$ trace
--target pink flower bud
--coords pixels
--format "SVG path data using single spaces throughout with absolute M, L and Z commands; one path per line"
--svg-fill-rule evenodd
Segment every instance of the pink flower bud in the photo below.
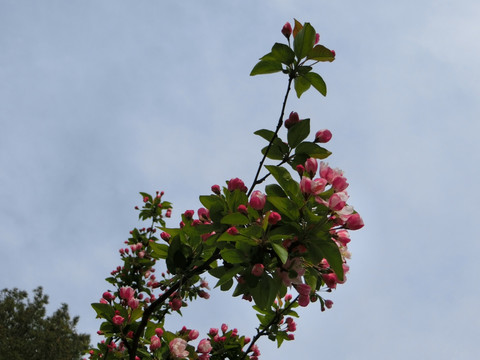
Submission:
M 260 191 L 256 190 L 252 194 L 250 198 L 250 202 L 249 203 L 252 208 L 258 211 L 262 210 L 264 208 L 266 201 L 266 195 L 264 194 Z
M 160 235 L 160 236 L 164 241 L 169 242 L 169 241 L 171 237 L 171 235 L 165 232 L 162 232 Z
M 179 310 L 182 306 L 182 300 L 180 298 L 176 297 L 177 298 L 171 299 L 173 300 L 169 302 L 169 304 L 172 310 L 175 311 Z
M 322 273 L 322 278 L 326 285 L 331 289 L 335 289 L 338 281 L 338 279 L 335 273 L 331 272 L 333 273 L 323 274 Z
M 161 342 L 160 338 L 155 335 L 150 338 L 150 349 L 151 351 L 155 351 L 157 349 L 161 347 Z
M 292 299 L 292 295 L 290 294 L 286 294 L 284 299 L 285 299 L 286 302 L 288 302 Z
M 228 324 L 227 326 L 224 322 L 221 326 L 221 331 L 224 333 L 226 333 L 228 329 Z
M 319 43 L 320 38 L 320 34 L 318 33 L 316 33 L 315 40 L 315 45 Z
M 258 263 L 254 265 L 251 271 L 251 273 L 255 276 L 259 277 L 263 274 L 264 270 L 264 265 L 260 263 Z
M 139 304 L 139 300 L 132 297 L 132 298 L 128 300 L 128 306 L 133 309 L 134 309 L 138 308 Z
M 125 319 L 121 316 L 117 314 L 118 315 L 116 315 L 112 318 L 112 322 L 116 325 L 118 326 L 122 325 Z
M 172 217 L 171 216 L 172 210 L 171 209 L 167 209 L 165 216 L 168 218 Z
M 108 301 L 111 301 L 115 299 L 115 296 L 109 292 L 108 291 L 103 293 L 103 298 Z
M 303 176 L 300 182 L 300 188 L 301 192 L 305 195 L 310 195 L 312 192 L 312 180 L 309 178 L 305 176 Z
M 281 219 L 281 215 L 279 213 L 275 212 L 271 212 L 268 218 L 268 222 L 270 225 L 274 225 L 278 223 Z
M 309 285 L 300 283 L 302 284 L 296 284 L 295 287 L 297 291 L 300 295 L 309 296 L 310 292 L 311 292 L 311 288 Z
M 345 224 L 345 227 L 348 229 L 353 230 L 357 230 L 363 227 L 364 225 L 364 223 L 362 219 L 358 213 L 353 213 L 355 214 L 350 215 Z
M 334 50 L 331 50 L 331 51 L 332 54 L 335 58 L 336 54 Z
M 294 125 L 300 121 L 298 113 L 292 111 L 289 116 L 289 117 L 285 122 L 284 124 L 287 129 L 291 128 Z
M 291 35 L 292 33 L 292 27 L 290 23 L 288 22 L 286 22 L 281 31 L 284 36 L 285 36 L 288 40 Z
M 194 214 L 194 210 L 186 210 L 184 214 L 185 218 L 188 220 L 192 219 Z
M 289 340 L 294 340 L 295 338 L 294 334 L 289 334 L 287 335 L 288 339 Z
M 305 167 L 306 171 L 309 173 L 310 177 L 313 177 L 316 172 L 318 168 L 318 163 L 316 159 L 314 158 L 309 158 L 306 160 Z
M 194 329 L 192 329 L 189 333 L 189 340 L 195 340 L 199 335 L 199 331 Z
M 242 180 L 238 178 L 234 178 L 229 181 L 228 182 L 228 190 L 232 192 L 235 190 L 239 190 L 243 192 L 247 192 L 248 189 L 247 188 Z
M 163 329 L 159 328 L 157 328 L 156 327 L 155 332 L 158 337 L 162 337 L 163 333 L 164 333 Z
M 197 212 L 198 216 L 200 220 L 205 221 L 209 220 L 209 211 L 205 208 L 199 208 Z
M 233 227 L 228 228 L 226 232 L 229 234 L 235 236 L 233 235 L 238 235 L 239 232 L 238 231 L 236 227 L 232 226 Z
M 300 164 L 296 166 L 296 170 L 300 176 L 303 176 L 305 169 L 303 165 Z
M 248 213 L 247 208 L 245 205 L 241 204 L 237 207 L 237 211 L 241 213 L 246 214 Z
M 219 185 L 213 185 L 211 188 L 212 192 L 218 195 L 220 195 L 221 192 L 220 187 Z
M 325 130 L 318 130 L 315 136 L 315 140 L 314 141 L 318 143 L 327 143 L 332 137 L 332 133 L 327 129 L 323 129 Z
M 328 309 L 332 308 L 333 304 L 333 301 L 331 300 L 325 300 L 325 305 Z
M 300 306 L 305 307 L 310 303 L 310 296 L 300 295 L 298 299 L 298 303 Z
M 210 328 L 208 335 L 209 333 L 209 335 L 214 336 L 218 334 L 218 329 L 216 328 Z

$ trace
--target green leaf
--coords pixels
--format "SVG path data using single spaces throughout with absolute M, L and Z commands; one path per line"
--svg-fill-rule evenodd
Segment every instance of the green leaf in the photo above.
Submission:
M 322 45 L 317 45 L 312 48 L 312 50 L 308 53 L 307 58 L 311 60 L 322 61 L 327 61 L 331 62 L 336 59 L 335 58 L 335 57 L 331 50 Z
M 295 54 L 299 60 L 305 58 L 312 49 L 314 45 L 315 41 L 316 34 L 315 30 L 309 23 L 305 23 L 302 29 L 298 33 L 294 39 L 294 43 L 293 45 Z
M 270 184 L 265 187 L 265 191 L 268 197 L 269 196 L 276 196 L 285 197 L 287 196 L 281 187 L 277 184 Z
M 285 168 L 278 166 L 267 165 L 265 166 L 285 192 L 297 205 L 303 204 L 303 196 L 300 190 L 299 185 L 295 180 L 293 180 L 289 172 Z
M 255 130 L 254 134 L 260 136 L 266 140 L 270 142 L 273 137 L 275 133 L 276 132 L 269 130 L 265 129 L 261 129 L 256 131 Z
M 305 119 L 295 124 L 290 128 L 289 127 L 287 137 L 288 141 L 288 145 L 289 144 L 291 148 L 294 148 L 304 140 L 305 140 L 310 133 L 310 119 Z
M 343 262 L 340 251 L 337 244 L 333 240 L 329 239 L 327 240 L 314 238 L 310 238 L 306 245 L 308 250 L 306 258 L 310 261 L 315 264 L 319 263 L 324 257 L 328 262 L 340 281 L 344 280 Z
M 244 215 L 240 213 L 236 212 L 236 213 L 229 214 L 225 216 L 221 219 L 221 223 L 223 224 L 232 225 L 245 225 L 250 223 L 250 220 Z
M 298 220 L 299 216 L 300 216 L 299 211 L 296 205 L 293 201 L 288 198 L 284 197 L 280 197 L 268 196 L 267 201 L 273 205 L 280 213 L 281 215 L 285 215 L 286 216 L 292 220 Z
M 225 249 L 220 252 L 221 257 L 226 261 L 232 264 L 237 264 L 245 262 L 247 259 L 244 253 L 236 249 Z
M 325 83 L 322 77 L 318 74 L 313 72 L 310 72 L 303 75 L 302 76 L 306 78 L 311 84 L 317 90 L 323 95 L 326 96 L 327 92 L 326 84 Z
M 260 60 L 254 67 L 251 72 L 250 75 L 251 76 L 274 73 L 281 71 L 282 71 L 282 66 L 281 62 L 272 60 Z
M 268 151 L 267 157 L 274 160 L 283 160 L 286 155 L 287 157 L 289 150 L 288 145 L 284 143 L 281 139 L 277 138 L 276 137 Z M 262 153 L 264 156 L 268 148 L 268 146 L 267 146 L 262 149 Z
M 305 77 L 301 76 L 294 78 L 294 87 L 298 98 L 300 98 L 302 94 L 308 90 L 310 88 L 311 84 Z
M 111 305 L 107 304 L 99 303 L 92 303 L 91 305 L 92 307 L 100 317 L 108 320 L 111 321 L 111 320 L 115 314 L 115 310 L 114 309 Z
M 234 276 L 244 268 L 241 266 L 235 266 L 231 268 L 222 275 L 215 286 L 216 287 L 221 286 L 226 283 L 234 277 L 232 276 Z
M 270 53 L 262 57 L 261 60 L 278 61 L 286 65 L 288 65 L 292 64 L 295 58 L 295 54 L 292 49 L 288 46 L 284 44 L 279 43 L 275 43 Z
M 166 259 L 168 254 L 168 245 L 164 244 L 159 244 L 154 242 L 150 242 L 149 245 L 152 249 L 153 251 L 153 256 L 157 259 Z
M 319 159 L 324 159 L 331 155 L 331 152 L 320 146 L 312 142 L 303 142 L 296 147 L 295 153 L 298 154 L 306 154 L 311 157 Z
M 279 257 L 283 264 L 285 264 L 288 259 L 288 253 L 286 249 L 280 244 L 274 243 L 272 243 L 272 246 L 275 252 Z

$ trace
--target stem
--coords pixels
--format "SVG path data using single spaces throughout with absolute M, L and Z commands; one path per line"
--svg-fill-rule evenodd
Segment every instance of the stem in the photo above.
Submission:
M 218 259 L 219 257 L 220 250 L 217 248 L 210 258 L 206 260 L 204 264 L 185 274 L 163 294 L 148 307 L 145 310 L 143 314 L 142 319 L 137 330 L 134 335 L 129 353 L 129 360 L 135 360 L 136 354 L 138 347 L 138 343 L 141 335 L 144 331 L 149 319 L 150 315 L 156 311 L 160 305 L 164 303 L 169 296 L 179 289 L 181 283 L 185 282 L 193 276 L 200 274 L 207 270 L 212 262 Z
M 295 76 L 290 75 L 289 78 L 287 89 L 283 102 L 280 117 L 274 134 L 268 145 L 264 155 L 263 155 L 262 159 L 259 164 L 254 180 L 246 196 L 249 197 L 256 185 L 260 184 L 265 178 L 258 180 L 260 173 L 269 151 L 274 141 L 277 137 L 277 135 L 283 123 L 283 119 L 286 105 L 289 93 L 291 89 L 291 84 Z
M 250 352 L 254 344 L 259 340 L 261 336 L 267 335 L 271 326 L 279 322 L 281 319 L 284 313 L 292 307 L 297 301 L 299 297 L 298 295 L 291 303 L 280 312 L 276 314 L 276 316 L 260 331 L 257 327 L 257 333 L 254 337 L 252 341 L 241 359 L 242 360 L 246 358 L 248 353 Z

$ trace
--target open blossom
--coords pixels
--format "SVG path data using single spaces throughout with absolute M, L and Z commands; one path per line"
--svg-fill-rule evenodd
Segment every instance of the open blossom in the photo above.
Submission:
M 206 354 L 204 353 L 209 353 L 212 349 L 212 347 L 210 341 L 207 339 L 202 339 L 199 343 L 197 350 L 197 351 Z
M 181 359 L 185 358 L 190 354 L 187 350 L 186 352 L 187 341 L 181 338 L 175 338 L 169 343 L 169 347 L 171 354 L 172 354 L 177 358 Z
M 121 298 L 128 301 L 129 299 L 133 298 L 134 294 L 134 289 L 130 287 L 121 287 L 119 290 L 119 294 L 120 298 Z
M 266 201 L 266 195 L 264 194 L 260 191 L 256 190 L 252 194 L 250 198 L 249 204 L 253 209 L 258 210 L 258 211 L 263 209 L 265 205 Z
M 335 193 L 329 198 L 328 203 L 329 208 L 334 211 L 338 211 L 342 210 L 345 206 L 348 199 L 348 197 L 347 193 L 343 192 L 337 192 L 339 193 Z

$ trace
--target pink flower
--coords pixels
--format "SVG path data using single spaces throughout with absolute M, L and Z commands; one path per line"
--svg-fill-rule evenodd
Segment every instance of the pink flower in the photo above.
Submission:
M 296 170 L 299 175 L 302 176 L 303 176 L 305 169 L 306 168 L 302 165 L 300 164 L 296 166 Z
M 292 295 L 290 294 L 286 294 L 284 299 L 285 299 L 286 302 L 288 302 L 292 299 Z
M 325 179 L 319 178 L 315 178 L 317 179 L 312 180 L 311 187 L 311 193 L 317 195 L 321 194 L 324 191 L 327 184 L 327 182 Z
M 198 292 L 198 296 L 201 298 L 208 299 L 210 298 L 210 294 L 202 290 L 199 290 Z
M 338 211 L 342 210 L 345 207 L 346 203 L 347 198 L 348 200 L 348 195 L 342 192 L 338 192 L 340 193 L 335 193 L 329 198 L 328 203 L 329 208 L 334 211 Z
M 103 293 L 103 299 L 108 300 L 106 301 L 111 301 L 115 299 L 115 296 L 109 292 L 108 291 Z
M 309 296 L 311 291 L 311 287 L 309 285 L 305 284 L 297 284 L 295 287 L 297 291 L 300 295 Z
M 315 139 L 314 141 L 317 143 L 326 143 L 331 140 L 332 136 L 332 134 L 328 129 L 324 129 L 316 132 Z
M 286 22 L 281 31 L 284 36 L 285 36 L 288 40 L 291 35 L 292 33 L 292 28 L 290 23 L 288 22 Z
M 228 328 L 228 325 L 224 323 L 221 325 L 221 330 L 223 333 L 227 332 Z
M 169 302 L 169 304 L 172 310 L 175 311 L 179 310 L 182 306 L 182 300 L 180 298 L 176 297 L 177 298 L 171 299 L 173 300 Z
M 338 281 L 337 275 L 336 274 L 332 272 L 333 273 L 323 274 L 322 273 L 322 278 L 327 286 L 331 289 L 335 289 Z
M 209 333 L 209 335 L 214 336 L 218 334 L 218 329 L 216 328 L 210 328 L 208 335 Z
M 329 300 L 325 300 L 325 305 L 328 309 L 332 308 L 333 304 L 333 301 Z
M 345 227 L 348 229 L 353 230 L 357 230 L 363 227 L 364 225 L 364 223 L 362 219 L 358 213 L 353 213 L 355 214 L 350 215 L 348 219 L 346 220 Z
M 172 217 L 171 216 L 172 210 L 171 209 L 167 209 L 165 216 L 168 218 Z
M 320 38 L 320 34 L 318 33 L 316 33 L 315 40 L 315 45 L 319 43 Z
M 194 340 L 199 337 L 199 332 L 198 330 L 192 329 L 191 331 L 190 329 L 189 336 L 189 340 Z
M 288 340 L 294 340 L 295 338 L 294 334 L 288 334 L 287 337 L 288 335 Z
M 298 303 L 300 306 L 305 307 L 310 303 L 310 296 L 300 295 L 298 299 Z
M 171 237 L 171 235 L 165 232 L 162 232 L 160 235 L 160 236 L 164 241 L 169 242 L 169 240 Z
M 150 339 L 150 349 L 151 351 L 155 351 L 157 349 L 161 347 L 161 342 L 160 338 L 154 335 Z
M 199 343 L 197 350 L 199 352 L 204 353 L 202 354 L 209 353 L 212 349 L 212 347 L 210 341 L 207 339 L 202 339 Z
M 314 158 L 309 158 L 306 160 L 305 167 L 306 171 L 308 172 L 311 177 L 313 177 L 316 172 L 318 168 L 318 163 L 316 159 Z
M 281 215 L 279 213 L 275 212 L 271 212 L 269 215 L 268 220 L 268 222 L 270 225 L 274 225 L 278 223 L 281 219 Z
M 119 290 L 119 294 L 120 298 L 121 298 L 128 301 L 130 299 L 134 296 L 134 289 L 130 287 L 121 287 Z
M 229 181 L 228 182 L 228 190 L 232 192 L 235 190 L 239 190 L 243 192 L 247 192 L 248 189 L 247 188 L 242 180 L 238 178 L 234 178 Z
M 256 190 L 252 194 L 250 198 L 249 205 L 254 209 L 258 211 L 262 210 L 264 208 L 266 201 L 266 195 L 264 194 L 260 191 Z
M 199 208 L 197 212 L 198 216 L 200 220 L 205 221 L 209 220 L 209 211 L 205 208 Z
M 231 235 L 234 236 L 234 235 L 238 235 L 239 232 L 238 231 L 236 227 L 232 226 L 233 227 L 228 228 L 226 232 Z
M 174 338 L 169 344 L 170 352 L 177 358 L 186 358 L 189 354 L 189 353 L 186 349 L 187 345 L 187 341 L 183 339 L 179 338 Z
M 332 181 L 332 186 L 336 192 L 340 192 L 345 190 L 348 186 L 349 185 L 347 182 L 345 177 L 341 176 L 336 176 Z
M 259 277 L 263 274 L 264 270 L 264 265 L 260 263 L 258 263 L 254 265 L 251 271 L 251 273 L 255 276 Z
M 237 211 L 241 213 L 246 214 L 248 213 L 247 208 L 245 205 L 241 204 L 237 207 Z
M 213 185 L 211 188 L 212 192 L 218 195 L 220 195 L 221 191 L 220 190 L 220 186 L 218 185 Z
M 128 306 L 133 309 L 134 309 L 138 308 L 139 304 L 139 300 L 134 298 L 133 296 L 132 298 L 128 300 Z
M 192 219 L 194 214 L 194 210 L 186 210 L 184 214 L 185 218 L 188 220 Z
M 164 333 L 163 329 L 159 328 L 157 328 L 156 327 L 155 332 L 158 337 L 162 337 L 163 333 Z
M 116 315 L 112 318 L 112 322 L 116 325 L 118 326 L 122 325 L 125 319 L 121 316 L 117 314 L 118 315 Z
M 291 128 L 294 125 L 300 121 L 298 113 L 292 111 L 289 116 L 289 117 L 285 122 L 284 124 L 287 129 Z
M 335 58 L 336 54 L 334 50 L 331 50 L 331 51 L 332 54 Z
M 309 178 L 305 176 L 303 176 L 300 182 L 300 188 L 301 192 L 305 195 L 310 195 L 312 192 L 312 188 L 311 190 L 312 184 L 312 180 Z

